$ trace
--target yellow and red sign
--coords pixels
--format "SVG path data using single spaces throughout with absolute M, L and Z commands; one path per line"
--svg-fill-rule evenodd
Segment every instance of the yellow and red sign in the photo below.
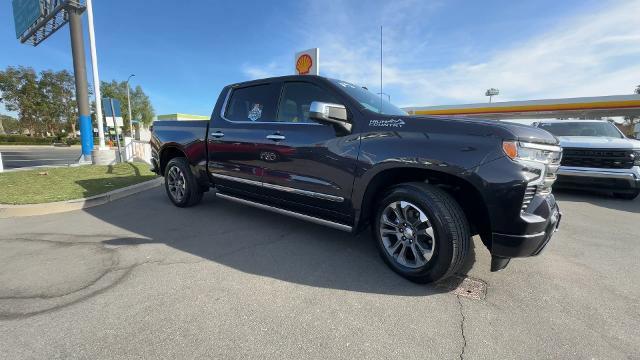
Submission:
M 295 73 L 298 75 L 319 75 L 319 48 L 314 48 L 312 49 L 306 50 L 295 54 Z
M 309 74 L 309 72 L 313 64 L 313 61 L 311 57 L 307 54 L 301 54 L 303 55 L 299 56 L 297 61 L 296 62 L 296 70 L 299 75 L 304 75 Z

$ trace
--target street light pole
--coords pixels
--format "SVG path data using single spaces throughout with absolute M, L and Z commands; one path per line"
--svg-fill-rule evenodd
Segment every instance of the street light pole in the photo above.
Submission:
M 382 92 L 376 94 L 381 96 L 383 95 L 388 97 L 388 102 L 390 102 L 390 95 L 386 93 Z
M 95 40 L 92 5 L 92 0 L 87 0 L 86 3 L 88 19 L 89 41 L 91 58 L 92 64 L 93 84 L 95 97 L 96 113 L 99 141 L 99 150 L 105 150 L 106 148 L 105 144 L 103 120 L 102 103 L 101 98 L 100 85 L 96 47 Z
M 135 76 L 135 74 L 131 74 L 128 78 L 126 82 L 127 90 L 128 111 L 128 112 L 130 128 L 130 135 L 133 139 L 133 131 L 132 118 L 131 105 L 130 98 L 129 81 L 131 78 Z

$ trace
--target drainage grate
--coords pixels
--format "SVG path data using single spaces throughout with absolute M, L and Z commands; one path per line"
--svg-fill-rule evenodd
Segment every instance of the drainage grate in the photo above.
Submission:
M 438 287 L 443 288 L 455 295 L 478 300 L 485 299 L 487 286 L 485 282 L 479 279 L 463 276 L 456 275 L 444 280 L 436 285 Z

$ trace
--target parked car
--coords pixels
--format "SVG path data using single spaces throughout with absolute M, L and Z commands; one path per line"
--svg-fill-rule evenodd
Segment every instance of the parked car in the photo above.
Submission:
M 563 156 L 557 182 L 556 187 L 587 189 L 612 192 L 614 196 L 625 199 L 635 199 L 640 193 L 640 141 L 627 138 L 615 125 L 608 121 L 592 120 L 546 120 L 533 124 L 557 136 L 563 149 Z
M 154 171 L 164 176 L 167 196 L 177 207 L 186 207 L 198 203 L 206 191 L 214 187 L 218 197 L 356 233 L 370 227 L 382 258 L 393 270 L 412 281 L 431 282 L 455 274 L 468 259 L 471 237 L 477 233 L 492 254 L 491 271 L 503 270 L 511 258 L 538 255 L 548 242 L 559 225 L 560 213 L 551 189 L 561 157 L 557 139 L 548 132 L 529 126 L 502 123 L 494 121 L 412 116 L 362 87 L 343 81 L 314 76 L 286 76 L 229 85 L 222 90 L 209 121 L 155 121 L 151 140 Z

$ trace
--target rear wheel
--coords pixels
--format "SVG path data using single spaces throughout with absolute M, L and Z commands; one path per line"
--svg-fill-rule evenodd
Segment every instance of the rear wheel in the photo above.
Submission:
M 614 196 L 617 198 L 628 200 L 632 200 L 639 196 L 640 194 L 640 190 L 636 190 L 636 191 L 629 193 L 614 193 Z
M 203 198 L 203 193 L 194 176 L 186 159 L 182 157 L 177 157 L 170 160 L 165 169 L 165 189 L 170 200 L 178 207 L 188 207 L 196 204 Z
M 453 198 L 441 189 L 425 183 L 407 183 L 396 186 L 389 190 L 382 200 L 378 203 L 373 230 L 382 259 L 396 272 L 411 281 L 422 283 L 432 282 L 452 275 L 459 270 L 468 254 L 471 235 L 467 220 L 461 208 Z

